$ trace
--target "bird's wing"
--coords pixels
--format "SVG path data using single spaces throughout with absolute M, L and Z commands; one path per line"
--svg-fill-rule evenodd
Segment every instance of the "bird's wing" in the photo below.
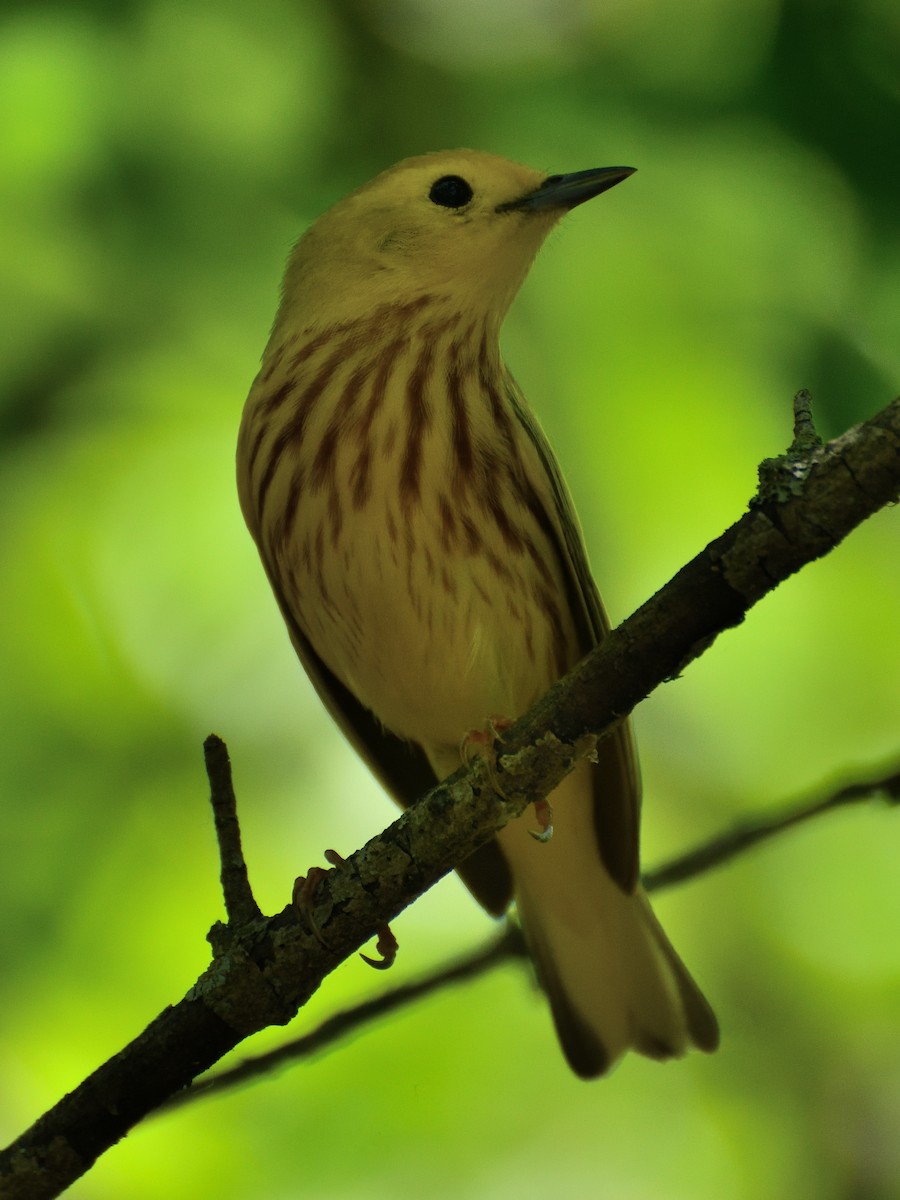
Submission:
M 354 748 L 395 801 L 405 808 L 439 782 L 424 753 L 418 745 L 399 738 L 385 729 L 377 719 L 329 669 L 306 638 L 281 595 L 275 574 L 263 554 L 263 560 L 295 649 L 322 702 Z M 492 839 L 455 868 L 480 905 L 497 917 L 505 912 L 512 898 L 512 880 L 510 871 L 496 841 Z
M 585 654 L 604 638 L 609 630 L 609 624 L 590 570 L 580 527 L 573 504 L 549 443 L 514 380 L 508 376 L 507 387 L 510 401 L 532 447 L 547 487 L 538 489 L 538 500 L 543 501 L 548 519 L 544 524 L 545 531 L 552 533 L 566 588 L 569 607 L 576 624 L 580 651 Z M 612 877 L 627 892 L 634 891 L 639 877 L 640 780 L 634 738 L 630 723 L 624 720 L 597 748 L 599 770 L 594 772 L 594 822 L 601 856 Z

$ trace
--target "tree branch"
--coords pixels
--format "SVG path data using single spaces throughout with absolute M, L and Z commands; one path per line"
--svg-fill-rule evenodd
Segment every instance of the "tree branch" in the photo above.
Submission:
M 245 1059 L 237 1065 L 193 1084 L 164 1107 L 170 1109 L 232 1090 L 292 1064 L 308 1058 L 391 1013 L 402 1011 L 425 997 L 456 983 L 468 982 L 505 963 L 516 960 L 528 962 L 529 957 L 523 935 L 517 924 L 508 921 L 502 931 L 484 944 L 423 976 L 420 980 L 393 989 L 326 1019 L 314 1030 L 265 1053 Z M 643 873 L 643 883 L 649 893 L 702 875 L 772 838 L 811 819 L 860 802 L 883 798 L 890 805 L 900 804 L 900 767 L 868 781 L 855 782 L 816 800 L 789 804 L 777 812 L 747 819 L 656 868 Z
M 738 856 L 784 832 L 837 809 L 881 798 L 889 805 L 900 804 L 900 766 L 889 773 L 867 781 L 853 782 L 821 798 L 790 805 L 768 816 L 745 819 L 730 829 L 714 837 L 668 863 L 644 873 L 643 880 L 648 890 L 661 889 L 687 880 L 721 866 Z
M 413 982 L 396 987 L 328 1018 L 312 1031 L 268 1052 L 248 1058 L 232 1068 L 197 1082 L 166 1105 L 166 1109 L 181 1107 L 198 1099 L 232 1090 L 279 1068 L 310 1057 L 378 1019 L 409 1007 L 427 996 L 454 984 L 467 982 L 502 964 L 517 959 L 528 962 L 529 956 L 522 932 L 517 924 L 508 921 L 500 932 L 485 943 Z
M 677 675 L 725 629 L 740 623 L 749 607 L 806 563 L 828 552 L 865 518 L 897 498 L 900 487 L 900 400 L 825 447 L 791 451 L 773 464 L 747 514 L 693 560 L 576 667 L 506 734 L 496 769 L 502 776 L 503 796 L 493 791 L 490 771 L 481 759 L 431 790 L 382 833 L 324 876 L 316 892 L 314 919 L 328 941 L 326 946 L 303 926 L 291 905 L 271 918 L 253 917 L 212 930 L 215 959 L 182 1001 L 162 1012 L 141 1035 L 84 1081 L 0 1156 L 0 1193 L 16 1200 L 40 1200 L 58 1195 L 137 1122 L 181 1090 L 252 1032 L 289 1021 L 329 972 L 423 892 L 538 797 L 548 794 L 582 757 L 660 683 Z

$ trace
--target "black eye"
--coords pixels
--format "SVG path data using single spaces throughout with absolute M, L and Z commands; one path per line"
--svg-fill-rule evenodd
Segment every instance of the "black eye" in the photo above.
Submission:
M 464 206 L 472 199 L 473 193 L 471 186 L 461 176 L 449 175 L 440 178 L 433 183 L 429 193 L 429 199 L 435 204 L 449 208 L 459 208 Z

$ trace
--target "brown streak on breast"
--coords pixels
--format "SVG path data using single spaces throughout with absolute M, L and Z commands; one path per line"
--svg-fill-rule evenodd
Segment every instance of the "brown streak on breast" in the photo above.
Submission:
M 520 554 L 523 549 L 523 538 L 521 533 L 510 517 L 503 504 L 499 487 L 486 488 L 484 498 L 486 508 L 495 523 L 507 549 L 511 552 Z
M 341 343 L 322 365 L 313 378 L 298 397 L 293 411 L 275 437 L 269 451 L 269 456 L 257 492 L 257 511 L 262 518 L 268 492 L 283 454 L 289 446 L 295 449 L 300 447 L 309 420 L 337 369 L 345 358 L 346 347 Z
M 513 585 L 513 573 L 505 561 L 491 550 L 485 550 L 484 556 L 495 575 L 509 585 Z
M 450 406 L 454 479 L 463 490 L 472 480 L 474 458 L 470 422 L 463 389 L 463 369 L 461 361 L 462 339 L 453 343 L 449 352 L 449 361 L 447 373 L 447 392 Z
M 431 410 L 427 394 L 427 386 L 433 369 L 434 359 L 434 344 L 426 339 L 423 343 L 418 357 L 407 381 L 406 394 L 407 437 L 402 457 L 399 484 L 401 506 L 407 510 L 420 497 L 420 473 L 423 442 L 431 420 Z
M 310 479 L 313 491 L 317 491 L 328 485 L 331 491 L 335 490 L 336 475 L 336 454 L 340 433 L 337 425 L 331 424 L 324 433 L 319 443 L 314 457 Z
M 263 369 L 259 372 L 259 382 L 264 384 L 269 382 L 280 366 L 284 356 L 285 348 L 283 343 L 278 349 L 269 356 L 269 360 Z
M 509 406 L 504 403 L 503 395 L 496 385 L 497 365 L 492 362 L 491 348 L 492 344 L 492 335 L 485 330 L 481 343 L 479 355 L 479 377 L 481 390 L 488 398 L 491 416 L 495 430 L 501 437 L 509 462 L 515 465 L 517 475 L 521 473 L 521 460 L 515 432 L 515 415 L 511 415 Z
M 520 484 L 519 493 L 522 502 L 554 551 L 557 558 L 561 553 L 559 533 L 556 526 L 536 490 L 531 483 L 526 481 Z M 557 586 L 545 560 L 535 545 L 529 542 L 526 547 L 535 564 L 545 580 L 551 587 Z M 565 560 L 561 559 L 559 564 L 561 570 L 565 571 Z
M 477 578 L 473 578 L 472 581 L 476 590 L 486 606 L 490 608 L 493 607 L 493 601 L 491 596 Z
M 533 594 L 539 608 L 544 614 L 551 629 L 552 635 L 549 653 L 555 679 L 561 677 L 572 663 L 568 643 L 555 593 L 549 591 L 541 587 L 534 587 Z
M 280 551 L 286 543 L 292 536 L 300 499 L 303 490 L 304 476 L 302 466 L 298 465 L 293 473 L 288 491 L 281 512 L 277 529 L 273 531 L 270 541 L 273 551 Z
M 356 510 L 361 510 L 371 496 L 370 474 L 371 450 L 371 445 L 367 443 L 361 447 L 351 472 L 351 481 L 353 485 L 353 493 L 352 497 L 353 505 Z
M 294 371 L 337 335 L 351 329 L 356 322 L 345 322 L 322 331 L 308 341 L 302 344 L 290 360 L 291 369 Z
M 467 513 L 462 513 L 460 519 L 466 539 L 466 549 L 468 554 L 476 554 L 482 549 L 482 538 L 476 524 Z
M 246 461 L 246 478 L 251 479 L 256 461 L 262 444 L 269 430 L 269 421 L 258 416 L 254 419 L 255 427 L 252 441 Z
M 258 408 L 257 419 L 269 417 L 279 409 L 289 397 L 295 386 L 296 380 L 292 377 L 284 382 L 270 393 L 261 403 Z
M 343 388 L 340 397 L 334 405 L 332 413 L 317 450 L 313 465 L 312 480 L 314 487 L 327 485 L 333 490 L 336 485 L 337 456 L 342 440 L 346 438 L 353 419 L 353 415 L 370 369 L 367 359 L 357 366 Z
M 556 582 L 548 565 L 546 557 L 539 549 L 531 538 L 526 537 L 523 538 L 525 550 L 540 575 L 545 585 L 550 588 L 556 587 Z
M 438 498 L 440 528 L 441 548 L 444 553 L 450 553 L 456 540 L 456 521 L 451 504 L 447 496 L 441 493 Z
M 384 404 L 388 383 L 397 358 L 408 340 L 405 334 L 382 347 L 377 356 L 366 365 L 372 380 L 371 390 L 365 407 L 353 430 L 358 442 L 358 451 L 354 471 L 354 488 L 353 499 L 354 507 L 359 511 L 371 496 L 372 427 L 376 417 Z

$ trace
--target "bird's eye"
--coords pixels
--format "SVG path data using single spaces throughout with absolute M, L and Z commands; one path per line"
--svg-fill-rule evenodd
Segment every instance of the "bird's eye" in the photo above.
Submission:
M 473 191 L 467 181 L 457 175 L 448 175 L 438 179 L 432 184 L 429 194 L 429 199 L 435 204 L 449 208 L 459 208 L 464 206 L 472 199 Z

